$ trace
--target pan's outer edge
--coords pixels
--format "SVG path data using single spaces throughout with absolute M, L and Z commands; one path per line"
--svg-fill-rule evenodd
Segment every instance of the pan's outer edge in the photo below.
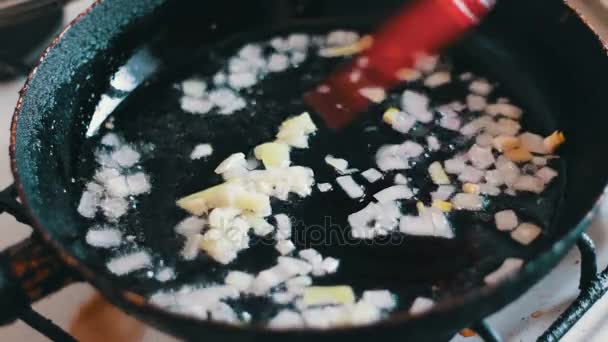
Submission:
M 608 184 L 596 200 L 588 214 L 559 241 L 551 248 L 527 264 L 522 271 L 510 281 L 493 288 L 486 287 L 479 289 L 460 297 L 448 299 L 439 303 L 432 311 L 425 315 L 413 317 L 405 313 L 395 315 L 391 318 L 366 327 L 346 327 L 320 331 L 312 329 L 307 329 L 298 333 L 316 333 L 345 331 L 354 332 L 363 329 L 400 325 L 410 323 L 435 316 L 439 319 L 450 311 L 471 301 L 487 300 L 490 295 L 497 295 L 497 292 L 508 293 L 511 287 L 517 284 L 524 283 L 526 279 L 540 279 L 536 265 L 541 264 L 546 265 L 551 264 L 555 265 L 574 243 L 578 237 L 589 225 L 591 220 L 597 211 L 608 190 Z M 61 247 L 40 224 L 35 216 L 31 215 L 34 229 L 43 237 L 44 241 L 56 251 L 61 259 L 71 268 L 76 270 L 89 282 L 98 288 L 116 304 L 130 304 L 131 308 L 136 309 L 153 311 L 160 317 L 164 316 L 168 318 L 178 316 L 182 319 L 197 322 L 201 321 L 188 316 L 170 313 L 150 303 L 141 295 L 128 291 L 118 291 L 114 288 L 105 286 L 93 272 Z M 71 21 L 53 40 L 41 55 L 37 64 L 29 74 L 24 85 L 19 93 L 19 98 L 13 114 L 10 131 L 10 143 L 9 148 L 10 164 L 19 197 L 27 211 L 31 214 L 32 212 L 22 185 L 17 167 L 16 152 L 17 126 L 22 104 L 30 83 L 34 77 L 38 68 L 48 54 L 58 43 L 66 32 L 105 0 L 96 0 L 93 4 Z M 600 42 L 604 51 L 608 53 L 608 45 L 580 11 L 568 5 L 580 20 L 584 23 Z M 216 322 L 212 322 L 217 328 L 235 330 L 247 330 L 253 332 L 269 332 L 260 326 L 256 326 L 248 328 L 236 327 Z M 280 333 L 294 332 L 292 330 L 284 330 Z M 124 302 L 115 302 L 121 298 Z

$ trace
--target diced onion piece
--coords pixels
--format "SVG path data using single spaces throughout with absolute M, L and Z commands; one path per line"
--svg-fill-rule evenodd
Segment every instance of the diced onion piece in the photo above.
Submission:
M 522 126 L 516 121 L 510 119 L 504 118 L 500 118 L 496 124 L 492 126 L 493 130 L 495 131 L 493 135 L 501 135 L 499 134 L 510 136 L 514 136 L 518 133 Z
M 402 81 L 412 82 L 417 80 L 421 78 L 422 77 L 422 73 L 416 69 L 402 68 L 397 71 L 396 75 L 397 79 L 401 80 Z
M 458 179 L 463 182 L 475 183 L 479 183 L 481 179 L 482 179 L 484 175 L 483 171 L 479 170 L 474 167 L 466 165 L 462 171 L 459 175 Z
M 496 196 L 500 194 L 501 192 L 500 188 L 494 185 L 490 184 L 479 184 L 479 193 L 491 196 Z
M 487 106 L 487 102 L 485 98 L 481 96 L 473 94 L 471 94 L 466 97 L 467 107 L 472 111 L 476 111 L 474 112 L 482 111 Z
M 314 306 L 332 304 L 353 304 L 355 301 L 355 296 L 351 286 L 313 286 L 305 289 L 303 297 L 303 304 L 306 306 Z
M 554 153 L 557 148 L 566 141 L 564 134 L 560 131 L 556 131 L 544 139 L 544 145 L 546 149 L 547 153 Z
M 378 192 L 374 194 L 374 198 L 380 203 L 385 203 L 401 199 L 409 199 L 413 197 L 413 192 L 405 185 L 394 185 Z
M 234 183 L 224 183 L 185 197 L 177 201 L 178 206 L 194 215 L 199 216 L 204 214 L 214 208 L 237 208 L 245 211 L 249 211 L 261 216 L 268 216 L 271 212 L 269 196 L 259 193 L 245 190 L 242 185 Z
M 427 136 L 427 142 L 428 148 L 432 151 L 437 151 L 441 149 L 441 145 L 437 137 L 430 135 L 432 136 Z
M 436 68 L 438 64 L 439 60 L 439 55 L 430 55 L 425 53 L 421 53 L 416 56 L 415 61 L 415 68 L 423 72 L 428 73 L 433 72 Z
M 298 148 L 308 148 L 308 135 L 316 132 L 317 128 L 307 111 L 299 115 L 283 121 L 276 136 L 279 141 Z
M 86 237 L 86 242 L 90 245 L 94 247 L 103 248 L 109 248 L 119 246 L 122 242 L 122 234 L 120 230 L 112 228 L 104 227 L 99 227 L 102 229 L 91 229 L 87 232 Z
M 485 148 L 481 147 L 476 144 L 474 144 L 468 152 L 468 156 L 473 166 L 478 169 L 485 169 L 495 163 L 495 159 L 490 148 Z
M 340 262 L 339 260 L 332 257 L 326 257 L 323 261 L 321 265 L 321 266 L 323 270 L 326 274 L 331 274 L 336 272 L 339 266 Z
M 246 291 L 251 285 L 254 279 L 253 275 L 244 272 L 238 271 L 230 271 L 226 277 L 224 281 L 226 284 L 234 287 L 242 292 Z
M 520 270 L 523 265 L 523 260 L 516 258 L 506 258 L 499 268 L 484 277 L 484 282 L 488 285 L 495 286 L 513 276 L 516 272 Z
M 490 94 L 492 92 L 493 88 L 492 86 L 487 80 L 483 79 L 477 79 L 472 82 L 469 86 L 469 90 L 474 93 L 479 95 L 486 96 Z
M 319 55 L 327 58 L 331 57 L 348 56 L 352 55 L 357 54 L 369 48 L 373 43 L 373 37 L 369 35 L 366 35 L 354 43 L 346 45 L 323 48 L 319 50 Z
M 520 118 L 523 112 L 520 108 L 511 104 L 507 103 L 498 103 L 496 104 L 492 104 L 487 106 L 485 110 L 487 113 L 493 116 L 502 115 L 516 120 Z
M 492 135 L 491 135 L 487 133 L 483 133 L 481 134 L 480 134 L 476 137 L 475 144 L 479 146 L 484 148 L 489 147 L 492 145 L 492 141 L 493 139 Z
M 394 178 L 394 183 L 400 185 L 407 185 L 408 183 L 408 179 L 402 174 L 396 174 Z
M 544 184 L 546 184 L 550 183 L 552 179 L 558 176 L 558 172 L 553 169 L 549 167 L 544 167 L 542 168 L 536 172 L 535 176 L 540 179 L 541 179 Z
M 412 305 L 409 310 L 410 315 L 420 315 L 425 313 L 429 311 L 433 308 L 435 304 L 433 300 L 428 298 L 421 297 L 417 297 L 414 301 Z
M 541 234 L 542 230 L 539 226 L 531 223 L 521 223 L 516 229 L 511 232 L 512 239 L 518 242 L 523 245 L 528 245 L 532 242 Z
M 375 103 L 379 103 L 383 102 L 386 98 L 386 93 L 384 89 L 380 87 L 367 87 L 359 89 L 359 94 L 362 96 Z
M 523 191 L 537 193 L 541 193 L 544 189 L 545 186 L 542 180 L 536 177 L 528 175 L 520 175 L 515 181 L 512 186 L 514 190 Z
M 480 186 L 476 184 L 470 183 L 464 183 L 462 187 L 462 191 L 465 193 L 474 194 L 479 194 L 480 192 Z
M 493 139 L 492 143 L 494 147 L 497 151 L 502 152 L 508 151 L 519 147 L 520 145 L 520 140 L 516 137 L 499 135 Z
M 195 160 L 210 156 L 213 152 L 213 150 L 212 145 L 208 144 L 198 144 L 200 145 L 196 145 L 190 155 L 190 159 Z
M 437 190 L 431 193 L 433 200 L 437 200 L 444 201 L 448 200 L 452 194 L 455 190 L 455 187 L 451 185 L 440 185 L 437 189 Z
M 429 166 L 428 171 L 433 182 L 438 185 L 445 185 L 450 184 L 450 180 L 448 176 L 442 166 L 441 163 L 436 161 L 437 162 L 434 162 Z
M 340 158 L 336 158 L 331 155 L 327 155 L 324 160 L 327 164 L 331 166 L 337 171 L 341 174 L 346 173 L 349 164 L 347 160 Z
M 449 72 L 441 71 L 443 72 L 436 72 L 428 76 L 427 77 L 424 82 L 424 86 L 431 88 L 439 87 L 440 86 L 451 82 L 451 76 Z
M 383 174 L 377 170 L 373 168 L 370 168 L 360 174 L 370 183 L 373 183 L 379 180 L 383 177 Z
M 296 249 L 295 245 L 289 240 L 280 240 L 282 241 L 278 241 L 274 248 L 282 255 L 286 255 L 292 252 Z
M 274 226 L 267 222 L 264 218 L 251 214 L 243 215 L 243 217 L 248 223 L 251 227 L 256 235 L 261 236 L 265 236 L 271 233 L 275 230 Z
M 227 158 L 219 164 L 216 168 L 214 172 L 217 174 L 222 174 L 227 172 L 238 168 L 242 168 L 246 169 L 247 162 L 246 162 L 244 153 L 234 153 Z
M 148 267 L 152 265 L 152 259 L 149 253 L 145 251 L 139 251 L 133 253 L 120 256 L 110 260 L 106 265 L 109 270 L 113 273 L 119 276 L 123 275 Z
M 289 145 L 283 143 L 275 142 L 270 142 L 259 145 L 254 148 L 254 154 L 257 159 L 262 161 L 266 168 L 283 167 L 289 166 L 290 162 L 290 149 Z
M 464 159 L 460 157 L 454 157 L 456 158 L 446 160 L 444 163 L 446 172 L 452 174 L 459 174 L 463 171 L 464 171 L 466 167 L 466 163 Z
M 434 200 L 432 204 L 432 207 L 436 208 L 442 211 L 443 212 L 450 212 L 452 209 L 452 204 L 449 202 L 442 200 Z
M 341 176 L 336 179 L 336 181 L 349 197 L 354 198 L 358 198 L 363 196 L 364 192 L 361 186 L 355 182 L 351 176 Z
M 433 113 L 428 109 L 429 103 L 429 98 L 422 94 L 408 90 L 403 93 L 401 100 L 404 111 L 412 115 L 419 121 L 425 123 L 430 123 L 433 119 Z
M 475 211 L 479 210 L 483 207 L 483 203 L 482 199 L 479 195 L 475 194 L 461 193 L 457 193 L 452 200 L 452 204 L 456 210 L 470 210 Z
M 394 308 L 397 304 L 394 295 L 390 291 L 386 290 L 368 290 L 363 292 L 362 300 L 371 304 L 380 309 L 390 310 Z
M 268 326 L 273 329 L 287 329 L 301 327 L 304 325 L 304 322 L 301 315 L 294 311 L 285 309 L 282 310 L 275 316 L 269 321 Z
M 536 156 L 531 159 L 532 163 L 537 166 L 543 166 L 547 165 L 547 158 L 545 157 Z
M 542 136 L 528 132 L 526 132 L 519 135 L 518 137 L 521 143 L 522 147 L 533 153 L 542 154 L 546 154 L 547 150 L 544 144 Z
M 525 162 L 532 160 L 533 156 L 526 148 L 522 147 L 518 147 L 505 151 L 504 154 L 509 160 L 520 163 Z
M 319 191 L 324 192 L 332 191 L 333 187 L 330 183 L 320 183 L 316 185 L 318 186 Z
M 516 228 L 518 224 L 518 218 L 516 214 L 513 210 L 502 210 L 504 211 L 497 212 L 494 217 L 496 226 L 498 230 L 505 231 L 510 231 Z

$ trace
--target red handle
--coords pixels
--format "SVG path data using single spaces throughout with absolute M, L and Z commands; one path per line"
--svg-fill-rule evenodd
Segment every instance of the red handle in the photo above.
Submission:
M 340 67 L 329 76 L 324 83 L 326 91 L 313 90 L 305 94 L 305 99 L 324 119 L 328 127 L 333 128 L 343 127 L 353 120 L 356 114 L 366 109 L 369 105 L 369 100 L 360 93 L 361 89 L 371 87 L 390 88 L 402 81 L 398 76 L 400 69 L 414 67 L 416 56 L 422 53 L 432 54 L 457 39 L 476 24 L 492 7 L 494 0 L 418 0 L 403 7 L 397 15 L 389 19 L 379 30 L 373 33 L 373 45 L 352 63 Z M 359 75 L 353 80 L 353 74 Z
M 363 56 L 368 58 L 368 67 L 373 73 L 376 82 L 381 86 L 390 86 L 399 81 L 396 75 L 399 69 L 413 66 L 416 54 L 423 53 L 434 53 L 447 44 L 457 39 L 476 24 L 490 9 L 492 2 L 488 0 L 421 0 L 405 6 L 395 17 L 390 19 L 373 35 L 374 41 L 373 46 Z

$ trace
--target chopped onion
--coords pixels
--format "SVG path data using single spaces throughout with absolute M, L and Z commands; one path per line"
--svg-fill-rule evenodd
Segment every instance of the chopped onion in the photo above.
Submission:
M 210 156 L 213 152 L 213 147 L 209 144 L 198 144 L 200 145 L 196 145 L 190 155 L 190 159 L 195 160 Z
M 408 183 L 408 179 L 402 174 L 396 174 L 394 178 L 394 183 L 400 185 L 407 185 Z
M 122 234 L 120 230 L 114 228 L 102 227 L 95 227 L 87 232 L 86 238 L 86 242 L 90 245 L 94 247 L 103 248 L 109 248 L 119 246 L 122 242 Z
M 370 183 L 373 183 L 379 180 L 383 177 L 383 174 L 377 170 L 373 168 L 370 168 L 360 174 Z
M 429 103 L 429 98 L 426 96 L 419 93 L 407 90 L 403 94 L 401 100 L 402 106 L 405 112 L 412 115 L 419 121 L 425 123 L 430 123 L 433 119 L 433 113 L 428 109 Z
M 521 223 L 516 229 L 511 232 L 511 237 L 516 241 L 523 245 L 528 245 L 536 239 L 540 235 L 542 231 L 540 227 L 534 224 L 530 223 Z
M 147 267 L 151 266 L 152 260 L 150 254 L 144 251 L 133 252 L 133 253 L 114 258 L 109 261 L 106 266 L 111 272 L 119 276 L 127 274 Z
M 482 199 L 479 195 L 475 194 L 463 193 L 457 193 L 452 200 L 452 203 L 455 209 L 460 210 L 470 210 L 475 211 L 479 210 L 483 207 L 483 203 Z
M 527 175 L 520 175 L 515 181 L 512 186 L 515 190 L 531 192 L 535 193 L 539 193 L 543 192 L 545 186 L 543 181 L 539 178 L 533 176 Z
M 474 93 L 478 95 L 485 96 L 489 95 L 492 92 L 493 88 L 492 86 L 487 80 L 483 79 L 477 79 L 472 82 L 469 86 L 469 90 Z
M 314 306 L 332 304 L 351 304 L 355 302 L 355 296 L 351 286 L 313 286 L 305 289 L 303 296 L 303 304 L 306 306 Z
M 279 240 L 275 246 L 275 249 L 282 255 L 286 255 L 292 252 L 296 249 L 295 245 L 289 240 Z
M 274 329 L 282 329 L 295 328 L 303 326 L 304 322 L 302 316 L 298 313 L 294 311 L 286 309 L 283 309 L 275 316 L 269 321 L 268 326 Z
M 340 158 L 336 158 L 331 155 L 327 155 L 324 160 L 327 164 L 331 166 L 337 171 L 341 174 L 343 174 L 347 171 L 349 163 L 344 159 Z
M 429 311 L 435 306 L 435 302 L 431 299 L 422 297 L 417 297 L 412 304 L 408 312 L 412 315 L 420 315 L 425 313 Z
M 244 272 L 238 271 L 230 271 L 226 277 L 224 281 L 226 284 L 234 287 L 240 291 L 243 292 L 249 289 L 254 279 L 253 275 Z
M 412 199 L 413 195 L 412 191 L 406 185 L 394 185 L 378 192 L 374 194 L 374 198 L 380 203 L 385 203 L 401 199 Z
M 482 111 L 487 106 L 487 102 L 485 98 L 481 96 L 472 94 L 471 94 L 466 97 L 467 106 L 470 110 L 475 112 Z
M 499 268 L 484 277 L 484 281 L 487 285 L 491 286 L 495 286 L 508 279 L 513 276 L 516 272 L 520 270 L 523 265 L 523 260 L 516 258 L 506 258 Z
M 483 176 L 484 176 L 484 172 L 475 168 L 475 167 L 470 166 L 466 165 L 462 171 L 460 173 L 458 179 L 463 182 L 475 183 L 479 183 Z
M 459 130 L 461 126 L 461 122 L 460 118 L 457 117 L 444 115 L 440 120 L 440 126 L 447 129 L 455 131 Z
M 424 82 L 424 86 L 431 88 L 439 87 L 440 86 L 451 82 L 451 76 L 449 72 L 436 72 L 428 76 L 427 77 Z
M 465 170 L 466 166 L 466 162 L 464 158 L 459 156 L 449 159 L 444 162 L 445 170 L 447 173 L 454 174 L 459 174 Z
M 363 292 L 362 300 L 367 302 L 371 304 L 380 309 L 390 310 L 394 308 L 397 304 L 394 295 L 390 291 L 386 290 L 368 290 Z
M 469 159 L 474 167 L 478 169 L 485 169 L 494 164 L 495 159 L 490 148 L 485 148 L 481 147 L 476 144 L 474 144 L 470 149 L 467 154 Z
M 336 179 L 336 181 L 345 192 L 350 198 L 359 198 L 363 196 L 364 192 L 361 186 L 357 184 L 351 176 L 341 176 Z
M 485 111 L 492 116 L 501 115 L 514 119 L 519 119 L 523 112 L 520 108 L 511 104 L 507 103 L 499 103 L 493 104 L 487 106 Z
M 455 187 L 451 185 L 440 185 L 437 189 L 437 190 L 431 193 L 432 198 L 434 201 L 439 200 L 445 201 L 448 200 L 455 190 Z
M 324 192 L 332 191 L 333 187 L 330 183 L 320 183 L 316 185 L 318 186 L 319 191 Z
M 488 147 L 492 145 L 493 138 L 490 134 L 484 133 L 477 135 L 475 142 L 476 144 L 477 145 L 481 147 Z
M 432 136 L 427 136 L 427 144 L 430 150 L 432 151 L 436 151 L 440 150 L 441 146 L 441 145 L 437 137 L 430 135 Z
M 321 265 L 321 266 L 323 270 L 326 274 L 331 274 L 336 272 L 339 266 L 340 262 L 339 260 L 331 257 L 326 257 L 323 261 Z
M 516 214 L 513 210 L 502 210 L 504 211 L 497 212 L 494 217 L 496 226 L 498 230 L 505 231 L 510 231 L 516 228 L 518 224 L 518 218 Z
M 550 183 L 552 179 L 558 176 L 558 172 L 553 169 L 549 167 L 544 167 L 542 168 L 536 172 L 535 176 L 541 180 L 544 184 L 546 184 Z
M 386 93 L 384 89 L 380 87 L 367 87 L 359 89 L 359 94 L 364 97 L 375 103 L 379 103 L 383 102 L 386 98 Z

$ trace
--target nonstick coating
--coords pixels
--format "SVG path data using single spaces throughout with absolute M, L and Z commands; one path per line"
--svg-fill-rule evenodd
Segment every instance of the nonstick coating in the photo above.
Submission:
M 64 35 L 48 54 L 28 84 L 13 131 L 15 176 L 21 181 L 22 195 L 37 221 L 38 228 L 61 250 L 65 258 L 115 303 L 162 328 L 182 337 L 221 337 L 225 339 L 269 335 L 264 330 L 233 328 L 172 315 L 147 305 L 140 295 L 154 289 L 146 283 L 133 278 L 117 281 L 104 270 L 102 257 L 82 241 L 86 227 L 74 208 L 82 191 L 80 185 L 71 182 L 82 173 L 80 160 L 86 126 L 99 97 L 108 87 L 109 77 L 132 52 L 144 44 L 158 53 L 163 61 L 158 77 L 166 77 L 166 69 L 173 69 L 201 49 L 234 33 L 254 28 L 284 24 L 287 14 L 297 12 L 283 1 L 281 6 L 267 2 L 265 7 L 238 1 L 201 3 L 194 1 L 147 1 L 105 0 Z M 326 332 L 287 332 L 268 336 L 276 337 L 317 335 L 330 338 L 338 334 L 362 339 L 371 336 L 386 338 L 425 336 L 429 339 L 443 337 L 439 332 L 448 334 L 496 310 L 523 292 L 558 261 L 586 225 L 586 215 L 602 192 L 606 182 L 608 164 L 599 158 L 608 144 L 601 138 L 606 121 L 600 87 L 608 73 L 604 50 L 592 33 L 560 3 L 530 4 L 522 0 L 501 6 L 482 28 L 484 39 L 474 35 L 464 42 L 465 59 L 475 61 L 474 67 L 500 80 L 514 100 L 535 113 L 528 127 L 544 129 L 543 134 L 557 126 L 565 130 L 569 141 L 563 154 L 568 168 L 565 196 L 558 220 L 548 228 L 543 241 L 520 253 L 534 257 L 519 277 L 496 290 L 468 285 L 450 295 L 440 304 L 437 312 L 419 319 L 402 320 L 399 314 L 389 321 L 377 326 Z M 351 3 L 345 8 L 338 0 L 329 4 L 314 3 L 309 9 L 317 16 L 359 16 L 392 8 L 396 5 L 388 0 L 380 9 L 377 1 L 373 12 L 365 1 Z M 505 246 L 500 246 L 495 259 L 471 268 L 473 273 L 493 268 L 501 254 L 512 255 Z M 518 16 L 517 25 L 513 25 L 513 9 L 518 5 L 529 9 L 529 15 Z M 145 233 L 160 248 L 168 235 Z M 154 92 L 156 81 L 135 92 Z M 479 245 L 485 236 L 470 239 L 472 245 Z M 139 118 L 130 124 L 145 123 L 151 123 Z M 321 22 L 344 22 L 344 18 Z M 168 193 L 169 200 L 173 201 L 176 195 Z M 429 249 L 438 247 L 429 243 Z

